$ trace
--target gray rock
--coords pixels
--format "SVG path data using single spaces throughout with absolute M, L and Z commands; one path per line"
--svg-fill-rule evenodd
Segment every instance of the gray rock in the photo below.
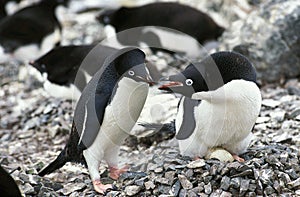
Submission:
M 152 181 L 148 181 L 144 183 L 145 187 L 147 190 L 152 189 L 156 188 L 155 187 L 155 185 Z
M 178 179 L 173 185 L 170 192 L 169 191 L 170 195 L 175 196 L 177 196 L 179 193 L 181 187 L 180 182 Z
M 132 185 L 131 186 L 127 186 L 125 189 L 125 191 L 126 195 L 131 196 L 133 196 L 137 194 L 141 189 L 141 187 L 140 186 Z
M 193 168 L 191 169 L 196 168 L 200 168 L 205 166 L 205 161 L 203 159 L 200 159 L 193 161 L 187 164 L 188 169 L 189 168 Z
M 245 194 L 249 188 L 250 180 L 246 179 L 242 179 L 241 181 L 240 188 L 240 195 L 245 195 Z
M 193 188 L 193 184 L 183 175 L 180 175 L 179 173 L 178 178 L 181 184 L 184 189 L 189 189 Z
M 35 194 L 35 192 L 34 187 L 29 184 L 30 183 L 25 183 L 22 187 L 22 192 L 23 190 L 24 194 L 29 195 Z
M 238 189 L 240 186 L 241 182 L 241 178 L 239 177 L 235 177 L 237 178 L 232 178 L 230 182 L 230 187 L 232 187 L 236 189 Z
M 223 43 L 219 50 L 235 50 L 245 55 L 253 62 L 257 69 L 258 74 L 258 78 L 268 82 L 273 81 L 279 81 L 282 77 L 291 78 L 298 76 L 300 73 L 300 55 L 299 51 L 300 47 L 300 37 L 298 32 L 300 32 L 300 2 L 297 0 L 270 0 L 261 5 L 258 9 L 253 11 L 244 19 L 236 21 L 229 29 L 223 33 L 222 38 Z
M 211 182 L 210 184 L 209 182 L 208 184 L 204 186 L 205 195 L 206 194 L 211 194 L 212 190 Z
M 220 188 L 226 191 L 227 191 L 230 185 L 230 181 L 231 181 L 229 177 L 225 176 L 224 176 L 221 181 L 221 185 Z

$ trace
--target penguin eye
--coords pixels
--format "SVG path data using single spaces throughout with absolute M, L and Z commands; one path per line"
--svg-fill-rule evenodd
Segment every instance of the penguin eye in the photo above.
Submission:
M 103 19 L 104 23 L 107 24 L 110 22 L 110 18 L 107 16 L 106 15 Z
M 191 86 L 193 84 L 193 80 L 191 79 L 186 79 L 185 83 L 186 83 L 187 86 Z
M 128 73 L 130 76 L 134 76 L 135 72 L 134 74 L 134 71 L 130 70 L 129 72 L 128 70 Z

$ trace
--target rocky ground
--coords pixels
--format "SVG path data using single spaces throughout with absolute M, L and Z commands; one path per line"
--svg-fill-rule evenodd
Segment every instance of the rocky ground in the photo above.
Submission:
M 256 137 L 246 153 L 242 156 L 247 160 L 243 163 L 235 162 L 225 163 L 212 159 L 206 160 L 202 159 L 194 161 L 190 158 L 180 156 L 176 140 L 172 139 L 150 145 L 138 144 L 128 141 L 122 146 L 120 156 L 120 165 L 127 164 L 131 167 L 129 172 L 124 174 L 116 181 L 107 178 L 107 167 L 105 163 L 101 166 L 103 181 L 114 184 L 117 189 L 106 194 L 106 196 L 247 196 L 300 196 L 300 83 L 298 79 L 290 79 L 283 83 L 265 83 L 261 88 L 263 100 L 262 108 L 253 131 Z M 44 90 L 41 83 L 31 76 L 19 77 L 18 72 L 23 63 L 12 62 L 0 66 L 0 162 L 3 167 L 8 170 L 16 181 L 25 196 L 98 196 L 93 189 L 87 169 L 79 164 L 68 164 L 54 173 L 45 177 L 38 177 L 37 172 L 55 158 L 66 143 L 73 115 L 73 101 L 50 97 Z M 64 24 L 64 44 L 74 43 L 81 44 L 101 37 L 97 32 L 102 30 L 94 22 L 89 20 L 90 14 L 75 20 L 71 15 L 72 20 Z M 160 95 L 167 100 L 171 100 L 169 111 L 172 115 L 161 121 L 167 122 L 173 119 L 176 106 L 176 97 Z M 156 62 L 172 62 L 172 57 L 165 55 L 155 56 Z M 163 68 L 167 72 L 172 72 L 178 68 L 169 67 L 169 69 Z

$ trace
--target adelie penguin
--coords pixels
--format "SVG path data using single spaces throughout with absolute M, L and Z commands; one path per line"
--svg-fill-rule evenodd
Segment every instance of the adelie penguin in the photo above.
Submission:
M 169 90 L 183 95 L 178 107 L 178 112 L 175 123 L 176 131 L 176 137 L 179 141 L 179 146 L 181 154 L 195 158 L 205 156 L 210 148 L 217 147 L 222 147 L 231 153 L 236 160 L 243 161 L 238 155 L 245 152 L 252 138 L 252 130 L 260 111 L 261 103 L 261 96 L 260 91 L 256 83 L 256 72 L 254 68 L 247 58 L 240 54 L 233 52 L 218 52 L 209 56 L 199 63 L 191 64 L 179 74 L 170 76 L 161 80 L 163 85 L 159 86 L 161 90 Z
M 208 15 L 192 7 L 178 3 L 170 2 L 162 3 L 153 3 L 138 7 L 134 7 L 130 8 L 126 7 L 122 7 L 116 10 L 108 10 L 99 14 L 98 18 L 99 22 L 105 25 L 108 30 L 112 26 L 118 34 L 117 33 L 117 38 L 120 43 L 124 45 L 132 45 L 137 46 L 140 42 L 144 42 L 154 50 L 161 49 L 183 53 L 190 57 L 197 57 L 202 47 L 198 44 L 204 44 L 208 41 L 217 39 L 223 32 L 224 28 L 215 23 Z M 127 33 L 123 32 L 122 34 L 118 33 L 131 28 L 136 28 L 131 30 Z
M 22 61 L 26 61 L 37 58 L 42 54 L 48 51 L 60 42 L 61 26 L 55 14 L 55 9 L 58 5 L 63 4 L 67 1 L 65 0 L 41 0 L 40 2 L 34 5 L 26 7 L 18 11 L 12 15 L 6 17 L 0 21 L 0 62 L 4 62 L 9 60 L 12 58 Z
M 80 45 L 58 46 L 34 61 L 30 61 L 29 64 L 31 65 L 39 71 L 43 77 L 43 84 L 44 88 L 51 96 L 78 100 L 80 96 L 82 91 L 91 78 L 102 66 L 106 58 L 117 51 L 116 49 L 98 44 L 98 45 L 93 44 L 89 45 Z M 86 57 L 89 63 L 83 62 Z
M 145 64 L 145 54 L 140 50 L 136 48 L 126 48 L 119 51 L 107 59 L 101 69 L 94 76 L 83 91 L 76 108 L 69 141 L 66 146 L 56 159 L 49 165 L 39 172 L 39 175 L 44 176 L 63 166 L 68 161 L 86 163 L 95 189 L 98 193 L 104 193 L 107 189 L 112 188 L 112 185 L 105 185 L 100 182 L 99 166 L 102 159 L 106 161 L 110 170 L 110 177 L 114 179 L 118 178 L 120 174 L 127 170 L 126 167 L 118 169 L 118 155 L 120 146 L 135 124 L 139 116 L 147 97 L 149 84 L 153 83 Z
M 89 45 L 80 45 L 58 46 L 34 61 L 30 61 L 29 64 L 31 65 L 39 71 L 43 78 L 42 80 L 44 88 L 48 93 L 49 95 L 62 98 L 78 100 L 84 88 L 89 81 L 94 75 L 102 66 L 104 62 L 109 56 L 118 51 L 117 49 L 99 44 L 93 44 Z M 147 67 L 149 70 L 152 77 L 154 76 L 157 80 L 162 76 L 157 71 L 155 66 L 147 62 Z

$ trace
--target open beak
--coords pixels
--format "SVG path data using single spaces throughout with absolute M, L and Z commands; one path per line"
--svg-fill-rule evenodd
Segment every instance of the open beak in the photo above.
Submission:
M 152 86 L 158 83 L 154 81 L 150 75 L 148 75 L 145 77 L 138 76 L 139 79 L 149 84 L 149 86 Z
M 176 87 L 180 87 L 184 85 L 180 82 L 176 81 L 170 81 L 168 77 L 164 77 L 159 80 L 161 84 L 162 82 L 163 84 L 157 89 L 170 91 L 172 89 L 170 88 Z M 165 82 L 167 83 L 164 83 Z

